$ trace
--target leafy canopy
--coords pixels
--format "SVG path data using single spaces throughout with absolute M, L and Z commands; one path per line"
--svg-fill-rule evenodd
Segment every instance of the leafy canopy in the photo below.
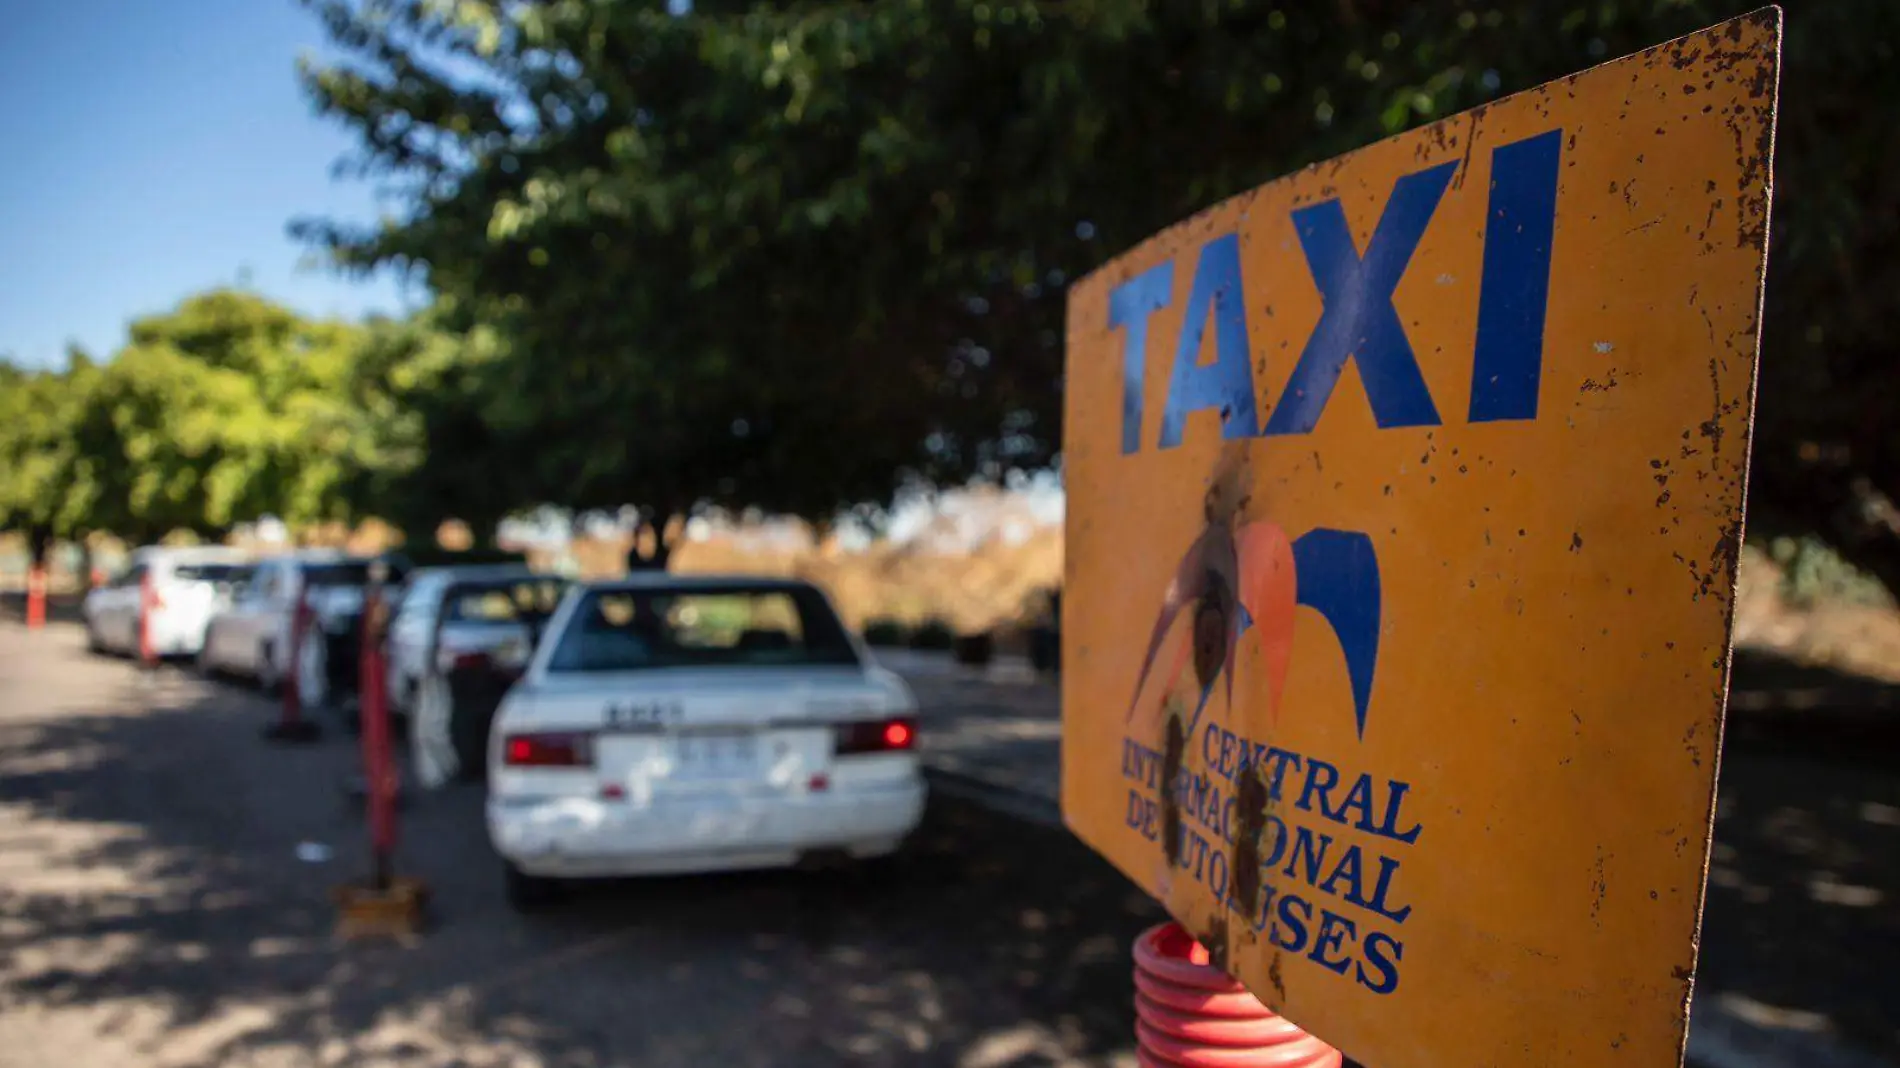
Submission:
M 812 514 L 881 495 L 907 474 L 941 480 L 1051 462 L 1059 445 L 1063 285 L 1163 225 L 1283 172 L 1750 9 L 1753 0 L 1315 0 L 988 2 L 984 0 L 701 2 L 677 16 L 656 0 L 309 0 L 342 58 L 303 72 L 315 104 L 358 136 L 358 171 L 393 185 L 407 200 L 398 219 L 367 230 L 307 222 L 300 230 L 355 267 L 394 263 L 418 269 L 467 321 L 490 324 L 509 344 L 480 393 L 495 423 L 540 444 L 522 500 L 639 501 L 672 509 L 724 498 Z M 1884 0 L 1790 0 L 1756 485 L 1759 517 L 1817 520 L 1900 579 L 1900 439 L 1884 429 L 1900 380 L 1887 351 L 1900 197 L 1882 178 L 1900 161 L 1900 113 L 1891 108 L 1900 7 Z
M 39 542 L 104 530 L 141 542 L 181 530 L 218 538 L 238 523 L 274 514 L 296 526 L 389 510 L 397 476 L 420 465 L 426 438 L 421 416 L 401 402 L 407 392 L 429 392 L 464 349 L 421 323 L 374 322 L 364 325 L 308 320 L 252 294 L 213 290 L 187 299 L 175 311 L 134 321 L 127 346 L 103 365 L 75 352 L 63 371 L 26 371 L 0 363 L 0 526 L 24 528 Z

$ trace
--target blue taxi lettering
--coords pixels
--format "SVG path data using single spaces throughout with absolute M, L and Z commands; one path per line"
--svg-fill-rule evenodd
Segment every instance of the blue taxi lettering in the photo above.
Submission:
M 1139 452 L 1143 409 L 1143 377 L 1149 320 L 1154 313 L 1168 304 L 1173 281 L 1173 264 L 1169 260 L 1116 287 L 1110 294 L 1109 321 L 1111 328 L 1123 329 L 1123 454 Z
M 1164 450 L 1179 445 L 1190 413 L 1217 409 L 1224 439 L 1307 434 L 1317 426 L 1349 361 L 1355 364 L 1375 421 L 1381 429 L 1440 425 L 1443 421 L 1394 304 L 1394 296 L 1459 165 L 1451 161 L 1398 179 L 1362 255 L 1337 198 L 1297 209 L 1291 218 L 1323 309 L 1263 427 L 1259 423 L 1237 233 L 1220 234 L 1201 247 L 1178 336 L 1156 446 Z M 1542 364 L 1562 130 L 1552 130 L 1493 150 L 1467 421 L 1535 420 Z M 1172 301 L 1173 264 L 1159 264 L 1111 290 L 1108 325 L 1123 332 L 1122 453 L 1140 451 L 1150 320 Z M 1210 319 L 1213 327 L 1211 360 L 1201 359 Z
M 1554 230 L 1561 130 L 1554 131 L 1494 149 L 1480 290 L 1479 314 L 1468 419 L 1472 422 L 1536 419 Z
M 1362 259 L 1358 253 L 1344 211 L 1337 198 L 1293 212 L 1294 225 L 1323 303 L 1323 312 L 1294 369 L 1284 395 L 1266 425 L 1268 435 L 1305 434 L 1314 429 L 1348 360 L 1355 359 L 1379 427 L 1439 425 L 1440 419 L 1394 305 L 1392 297 L 1457 167 L 1449 162 L 1399 179 Z
M 1188 413 L 1211 408 L 1219 410 L 1224 439 L 1253 437 L 1259 434 L 1249 349 L 1237 234 L 1228 234 L 1211 240 L 1202 248 L 1177 347 L 1176 357 L 1161 423 L 1159 447 L 1164 449 L 1179 445 Z M 1209 315 L 1214 319 L 1215 358 L 1209 365 L 1198 362 Z

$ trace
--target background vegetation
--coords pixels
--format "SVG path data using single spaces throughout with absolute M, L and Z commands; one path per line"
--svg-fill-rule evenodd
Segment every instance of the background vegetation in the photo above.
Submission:
M 212 536 L 268 512 L 293 524 L 376 515 L 414 532 L 452 515 L 479 531 L 532 507 L 639 508 L 651 531 L 638 562 L 663 564 L 679 519 L 709 507 L 756 507 L 818 521 L 873 517 L 901 484 L 958 482 L 1054 464 L 1060 439 L 1062 307 L 1065 284 L 1155 229 L 1288 170 L 1747 10 L 1716 0 L 1324 0 L 751 2 L 699 1 L 680 14 L 657 0 L 306 0 L 340 57 L 298 72 L 315 107 L 349 128 L 361 148 L 345 170 L 394 191 L 400 211 L 374 228 L 300 219 L 295 230 L 349 271 L 393 266 L 425 281 L 435 303 L 411 322 L 314 323 L 244 292 L 209 292 L 135 325 L 126 347 L 103 361 L 78 352 L 58 371 L 0 370 L 0 526 L 28 532 L 35 547 L 102 529 L 138 542 L 178 528 Z M 1886 332 L 1900 294 L 1900 174 L 1899 7 L 1888 0 L 1790 0 L 1751 532 L 1822 543 L 1900 589 L 1900 437 L 1889 431 L 1900 387 Z

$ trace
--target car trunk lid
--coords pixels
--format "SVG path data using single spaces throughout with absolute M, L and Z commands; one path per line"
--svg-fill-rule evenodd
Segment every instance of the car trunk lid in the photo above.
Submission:
M 534 709 L 530 722 L 510 723 L 510 729 L 593 732 L 593 764 L 601 795 L 646 805 L 675 797 L 715 794 L 764 794 L 806 791 L 829 772 L 837 724 L 873 719 L 887 712 L 887 695 L 857 668 L 667 669 L 558 678 L 537 685 L 528 704 Z

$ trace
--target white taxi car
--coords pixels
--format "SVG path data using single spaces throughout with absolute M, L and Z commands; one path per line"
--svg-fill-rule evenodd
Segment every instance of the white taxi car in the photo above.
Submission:
M 915 753 L 917 704 L 903 680 L 875 665 L 817 588 L 795 580 L 653 574 L 571 588 L 545 630 L 525 673 L 503 702 L 490 737 L 487 821 L 491 841 L 505 862 L 509 900 L 520 909 L 543 903 L 561 879 L 786 867 L 812 857 L 868 858 L 892 853 L 922 819 L 926 790 Z
M 238 550 L 219 546 L 175 547 L 146 546 L 130 553 L 125 569 L 111 581 L 88 592 L 81 606 L 89 649 L 137 656 L 141 648 L 140 632 L 143 619 L 154 653 L 159 656 L 190 656 L 201 652 L 210 619 L 229 601 L 231 584 L 242 577 L 247 556 Z

